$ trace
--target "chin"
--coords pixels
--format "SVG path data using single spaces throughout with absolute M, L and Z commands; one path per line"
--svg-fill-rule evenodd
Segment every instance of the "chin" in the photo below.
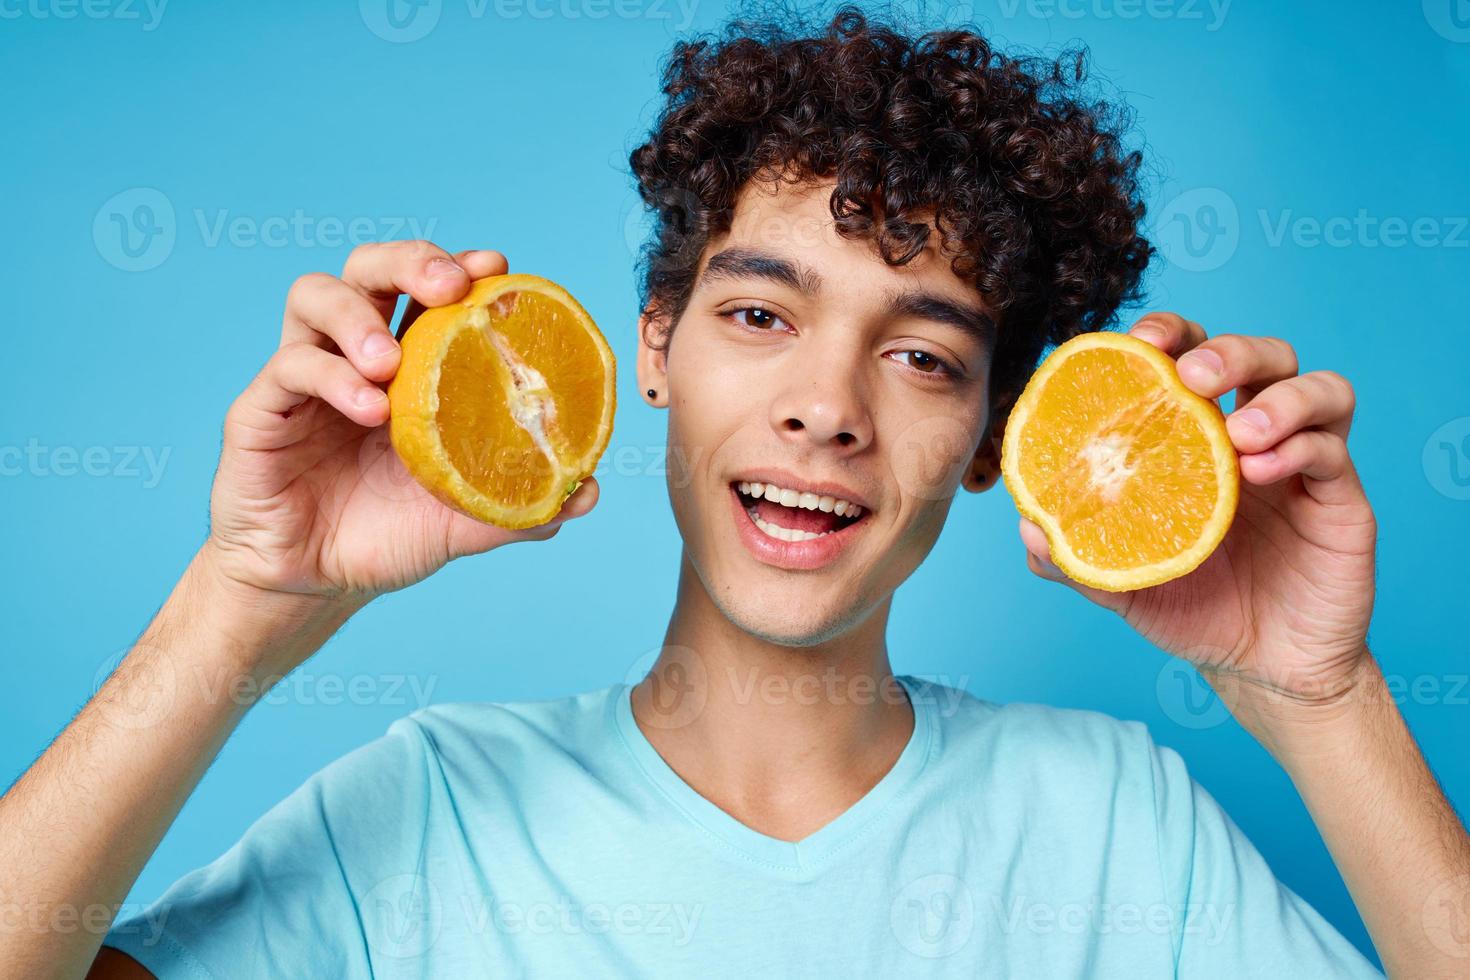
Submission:
M 866 618 L 870 610 L 857 604 L 853 591 L 846 591 L 846 599 L 839 604 L 827 598 L 812 596 L 799 587 L 788 591 L 783 601 L 774 601 L 769 585 L 752 581 L 712 582 L 705 580 L 706 589 L 712 601 L 731 624 L 746 634 L 768 643 L 793 648 L 808 648 L 820 646 L 849 632 Z

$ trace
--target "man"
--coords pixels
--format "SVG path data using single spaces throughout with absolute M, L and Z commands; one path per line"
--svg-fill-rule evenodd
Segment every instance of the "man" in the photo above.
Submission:
M 395 723 L 384 737 L 333 763 L 263 817 L 227 855 L 178 881 L 148 920 L 118 923 L 100 953 L 94 933 L 9 930 L 0 961 L 22 975 L 171 976 L 1374 976 L 1368 961 L 1277 879 L 1212 798 L 1138 724 L 1033 705 L 1002 706 L 890 672 L 884 634 L 893 594 L 932 548 L 956 490 L 993 487 L 1007 410 L 1046 342 L 1108 324 L 1147 264 L 1135 170 L 1106 108 L 1079 101 L 1080 71 L 1001 57 L 973 33 L 906 38 L 846 10 L 817 38 L 738 28 L 721 44 L 678 45 L 663 78 L 668 105 L 631 163 L 659 225 L 648 250 L 637 375 L 645 399 L 669 412 L 669 448 L 697 464 L 668 487 L 684 545 L 676 604 L 659 658 L 643 682 L 537 704 L 434 706 Z M 453 558 L 553 535 L 596 503 L 591 480 L 549 525 L 517 533 L 477 524 L 420 493 L 407 500 L 378 493 L 397 460 L 368 451 L 399 356 L 388 323 L 400 294 L 430 306 L 462 297 L 473 279 L 507 271 L 502 254 L 395 242 L 355 250 L 340 277 L 306 276 L 288 295 L 281 348 L 228 412 L 207 540 L 129 658 L 0 804 L 0 882 L 18 900 L 75 907 L 119 902 L 245 707 L 235 700 L 197 697 L 192 672 L 262 681 L 292 670 L 372 597 L 419 581 Z M 1295 780 L 1390 972 L 1403 977 L 1453 976 L 1465 963 L 1454 914 L 1470 880 L 1470 844 L 1397 713 L 1365 642 L 1373 595 L 1374 518 L 1346 448 L 1353 389 L 1332 371 L 1301 372 L 1286 341 L 1204 331 L 1178 315 L 1148 314 L 1132 331 L 1178 358 L 1182 379 L 1206 398 L 1237 392 L 1229 425 L 1244 476 L 1239 514 L 1223 546 L 1188 577 L 1129 594 L 1075 590 L 1114 611 L 1162 649 L 1193 661 Z M 1021 524 L 1031 571 L 1062 582 L 1036 526 Z M 965 451 L 936 480 L 931 433 L 963 434 Z M 809 687 L 827 685 L 815 700 L 759 693 Z

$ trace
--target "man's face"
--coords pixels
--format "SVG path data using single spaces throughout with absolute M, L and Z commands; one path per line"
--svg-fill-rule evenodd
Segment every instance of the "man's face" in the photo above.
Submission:
M 887 266 L 870 241 L 842 239 L 827 208 L 832 183 L 771 186 L 752 181 L 738 199 L 730 231 L 707 244 L 690 300 L 662 358 L 648 347 L 646 320 L 639 365 L 641 387 L 668 391 L 670 454 L 684 465 L 670 468 L 669 492 L 688 558 L 711 598 L 736 626 L 773 642 L 804 647 L 843 634 L 890 596 L 930 552 L 962 478 L 970 489 L 990 485 L 1000 433 L 988 433 L 988 384 L 994 329 L 977 292 L 952 272 L 932 233 L 927 250 L 904 266 Z

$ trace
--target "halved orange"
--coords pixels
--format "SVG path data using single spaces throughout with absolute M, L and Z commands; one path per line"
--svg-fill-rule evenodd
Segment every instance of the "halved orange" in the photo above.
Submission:
M 462 301 L 424 311 L 403 335 L 400 367 L 389 386 L 391 443 L 416 480 L 443 502 L 480 520 L 510 529 L 533 527 L 552 519 L 583 480 L 592 474 L 609 441 L 615 407 L 615 360 L 609 345 L 583 307 L 562 287 L 537 275 L 509 274 L 477 280 Z
M 1233 520 L 1239 495 L 1239 463 L 1218 404 L 1186 388 L 1171 357 L 1145 341 L 1117 332 L 1089 332 L 1059 344 L 1032 376 L 1009 416 L 1002 447 L 1002 472 L 1019 511 L 1045 531 L 1054 564 L 1076 581 L 1107 591 L 1127 591 L 1160 584 L 1192 571 L 1220 544 Z

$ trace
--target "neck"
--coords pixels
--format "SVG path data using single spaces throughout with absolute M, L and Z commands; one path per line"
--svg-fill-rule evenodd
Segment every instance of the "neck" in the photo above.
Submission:
M 733 623 L 713 601 L 685 555 L 682 561 L 677 600 L 657 662 L 633 693 L 634 718 L 658 753 L 692 788 L 748 826 L 777 839 L 798 840 L 820 828 L 861 798 L 891 769 L 913 731 L 913 711 L 890 669 L 885 635 L 891 597 L 846 632 L 814 644 L 793 646 L 750 633 Z

